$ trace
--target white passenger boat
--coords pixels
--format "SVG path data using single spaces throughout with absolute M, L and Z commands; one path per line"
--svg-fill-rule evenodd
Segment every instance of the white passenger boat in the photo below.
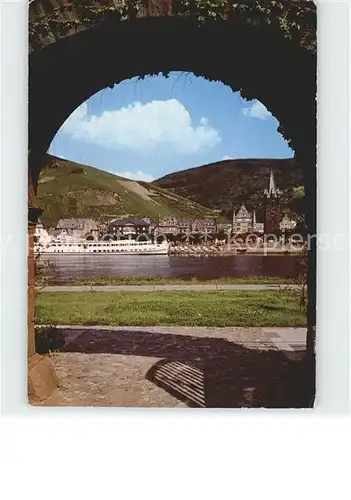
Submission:
M 169 251 L 169 242 L 155 243 L 151 241 L 136 241 L 130 240 L 108 241 L 90 241 L 68 242 L 57 241 L 48 242 L 46 245 L 40 244 L 35 244 L 34 250 L 36 254 L 85 254 L 100 253 L 133 255 L 136 254 L 159 255 L 166 255 Z

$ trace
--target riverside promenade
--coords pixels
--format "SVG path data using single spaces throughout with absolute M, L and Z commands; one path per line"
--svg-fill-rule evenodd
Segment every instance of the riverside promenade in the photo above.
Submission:
M 45 292 L 87 292 L 91 291 L 100 292 L 139 292 L 162 291 L 197 291 L 201 292 L 212 291 L 277 291 L 285 289 L 297 289 L 300 285 L 286 284 L 222 284 L 191 284 L 187 285 L 183 284 L 166 284 L 160 285 L 157 284 L 145 285 L 62 285 L 46 286 L 40 291 Z

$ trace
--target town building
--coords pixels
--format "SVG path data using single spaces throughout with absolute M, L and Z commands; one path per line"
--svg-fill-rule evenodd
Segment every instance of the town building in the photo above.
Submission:
M 39 245 L 45 246 L 54 240 L 64 243 L 72 242 L 85 237 L 81 235 L 81 231 L 73 229 L 59 228 L 50 228 L 46 230 L 41 222 L 36 225 L 35 232 L 35 242 Z
M 271 168 L 270 172 L 269 183 L 268 189 L 264 189 L 264 210 L 265 214 L 264 223 L 264 233 L 269 234 L 274 233 L 280 230 L 281 214 L 280 200 L 282 192 L 278 188 L 277 189 L 273 171 Z
M 170 216 L 170 217 L 163 218 L 159 218 L 159 219 L 155 225 L 154 229 L 156 233 L 161 234 L 178 234 L 179 230 L 178 231 L 177 219 L 174 217 Z
M 230 234 L 232 231 L 232 224 L 228 223 L 218 223 L 217 226 L 217 232 L 224 232 L 228 234 Z
M 263 234 L 264 232 L 264 223 L 257 222 L 256 217 L 256 212 L 254 209 L 253 213 L 252 228 L 252 232 L 254 233 L 258 233 Z
M 75 241 L 78 239 L 85 239 L 85 235 L 83 236 L 81 232 L 76 230 L 70 229 L 63 229 L 51 228 L 48 232 L 48 233 L 52 241 L 53 239 L 62 243 L 67 243 Z
M 45 246 L 52 240 L 52 238 L 41 222 L 38 222 L 35 229 L 34 239 L 36 243 L 40 245 Z
M 98 236 L 98 226 L 97 222 L 92 219 L 88 218 L 68 218 L 66 219 L 60 219 L 56 226 L 56 230 L 60 232 L 56 234 L 62 237 L 69 236 L 76 238 L 86 238 L 89 234 L 96 240 Z
M 264 229 L 264 224 L 257 222 L 256 217 L 256 211 L 254 210 L 252 214 L 247 210 L 243 203 L 238 212 L 233 211 L 232 230 L 233 233 L 249 233 L 253 232 L 258 233 L 263 233 Z
M 211 219 L 197 219 L 195 220 L 179 220 L 177 226 L 178 224 L 178 232 L 183 233 L 188 232 L 205 234 L 206 233 L 215 233 L 217 229 L 215 220 Z
M 252 231 L 252 215 L 249 213 L 244 204 L 242 204 L 242 205 L 237 213 L 236 214 L 234 210 L 233 212 L 233 216 L 232 227 L 234 233 L 238 233 L 239 232 L 244 233 L 248 233 Z
M 120 219 L 114 219 L 108 224 L 107 233 L 112 234 L 135 235 L 141 234 L 145 234 L 149 233 L 150 225 L 150 219 L 132 218 L 122 218 Z
M 286 213 L 280 223 L 280 230 L 283 232 L 290 231 L 296 228 L 297 222 L 289 217 Z
M 190 233 L 213 234 L 217 232 L 217 227 L 215 219 L 197 219 L 193 220 L 189 219 L 177 219 L 174 217 L 168 217 L 166 218 L 159 219 L 158 223 L 156 224 L 155 231 L 160 234 L 171 234 Z

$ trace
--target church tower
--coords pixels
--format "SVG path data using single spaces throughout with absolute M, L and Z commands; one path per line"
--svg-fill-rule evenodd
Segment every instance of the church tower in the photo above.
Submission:
M 264 233 L 267 234 L 274 233 L 279 230 L 279 226 L 281 218 L 280 202 L 280 198 L 282 193 L 276 186 L 273 170 L 271 168 L 270 173 L 269 184 L 268 189 L 264 189 L 264 209 L 265 213 L 264 228 Z

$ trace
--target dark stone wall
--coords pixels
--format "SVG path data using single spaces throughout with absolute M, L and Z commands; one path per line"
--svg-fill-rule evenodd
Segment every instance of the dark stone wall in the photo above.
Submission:
M 210 0 L 143 0 L 34 0 L 29 4 L 29 48 L 31 52 L 95 26 L 113 17 L 117 17 L 121 20 L 133 20 L 148 17 L 163 17 L 192 16 L 201 22 L 207 17 L 211 19 L 229 19 L 240 18 L 240 22 L 244 21 L 254 25 L 263 24 L 274 24 L 275 18 L 282 18 L 281 5 L 290 12 L 285 21 L 281 22 L 282 29 L 294 23 L 298 25 L 298 29 L 294 30 L 294 36 L 302 47 L 311 50 L 315 49 L 316 34 L 315 29 L 315 4 L 310 0 L 282 0 L 275 2 L 275 7 L 268 2 L 252 0 L 219 0 L 215 2 Z

